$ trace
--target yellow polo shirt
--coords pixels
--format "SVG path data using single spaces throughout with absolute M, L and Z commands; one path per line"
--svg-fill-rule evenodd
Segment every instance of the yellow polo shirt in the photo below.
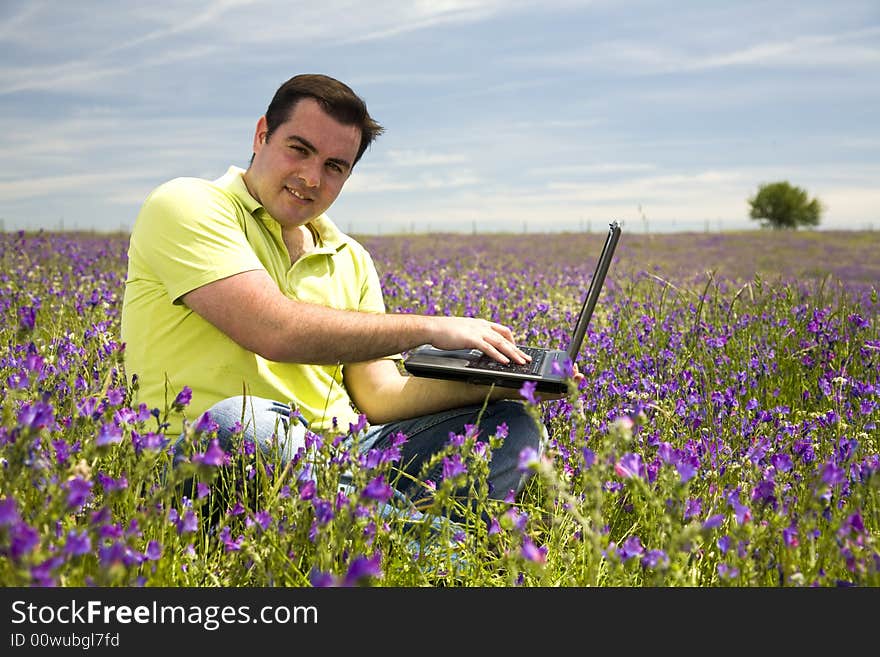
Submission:
M 360 244 L 340 231 L 324 214 L 310 223 L 318 236 L 317 248 L 291 265 L 279 225 L 248 192 L 242 177 L 245 170 L 231 166 L 225 175 L 214 181 L 179 177 L 161 185 L 148 196 L 137 217 L 130 239 L 128 269 L 121 320 L 126 376 L 137 375 L 139 388 L 135 402 L 143 402 L 164 414 L 184 385 L 192 388 L 192 400 L 182 414 L 170 413 L 167 434 L 179 435 L 184 417 L 192 420 L 220 399 L 242 394 L 295 403 L 314 431 L 329 429 L 335 422 L 343 432 L 358 416 L 343 385 L 341 366 L 272 362 L 244 349 L 181 302 L 181 296 L 200 286 L 244 271 L 264 269 L 287 297 L 352 311 L 385 312 L 380 282 L 371 257 Z

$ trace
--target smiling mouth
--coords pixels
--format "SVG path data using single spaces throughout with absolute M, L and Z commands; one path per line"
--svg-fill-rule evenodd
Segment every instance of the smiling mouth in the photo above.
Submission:
M 296 199 L 305 202 L 311 202 L 312 199 L 306 197 L 299 192 L 289 187 L 284 188 Z

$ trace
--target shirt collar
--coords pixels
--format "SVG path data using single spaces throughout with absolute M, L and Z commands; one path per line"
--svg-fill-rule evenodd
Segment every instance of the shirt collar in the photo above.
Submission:
M 215 183 L 235 196 L 250 214 L 265 222 L 277 223 L 249 192 L 243 178 L 245 170 L 234 165 L 229 167 L 225 174 L 215 181 Z M 314 252 L 321 252 L 330 253 L 339 251 L 347 244 L 348 238 L 324 213 L 310 222 L 320 236 L 321 244 Z

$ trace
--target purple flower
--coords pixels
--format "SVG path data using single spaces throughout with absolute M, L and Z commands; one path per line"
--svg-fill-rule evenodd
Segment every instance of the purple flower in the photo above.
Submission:
M 123 437 L 122 430 L 112 422 L 104 422 L 102 425 L 97 437 L 95 445 L 100 446 L 105 446 L 111 444 L 116 444 L 121 442 Z
M 630 536 L 625 540 L 623 544 L 618 550 L 618 554 L 623 561 L 627 561 L 632 558 L 636 557 L 644 553 L 644 549 L 638 536 Z
M 847 517 L 845 521 L 842 524 L 838 534 L 843 537 L 844 537 L 851 533 L 858 535 L 865 535 L 866 532 L 863 519 L 861 513 L 857 512 Z
M 522 449 L 518 456 L 518 470 L 521 472 L 527 472 L 536 469 L 539 463 L 539 455 L 536 449 L 532 447 L 527 447 Z
M 212 433 L 216 431 L 219 427 L 218 423 L 213 420 L 209 412 L 205 412 L 199 417 L 195 426 L 194 431 L 201 434 Z
M 0 526 L 8 526 L 17 523 L 20 518 L 14 498 L 10 497 L 0 498 Z
M 519 391 L 520 396 L 531 404 L 535 405 L 539 403 L 541 400 L 535 397 L 536 383 L 533 381 L 525 381 Z
M 646 473 L 646 468 L 640 456 L 634 453 L 627 453 L 619 459 L 615 466 L 615 471 L 617 475 L 626 478 L 637 478 L 644 477 Z
M 349 425 L 349 433 L 353 435 L 357 435 L 366 430 L 368 426 L 367 418 L 364 414 L 360 414 L 356 423 L 352 424 L 351 422 Z
M 99 471 L 97 478 L 99 483 L 105 492 L 124 490 L 128 488 L 128 482 L 125 476 L 120 476 L 117 480 Z
M 546 558 L 548 551 L 548 547 L 546 546 L 537 547 L 529 536 L 524 536 L 521 550 L 521 554 L 523 558 L 529 561 L 542 564 L 546 562 Z
M 581 449 L 585 468 L 591 468 L 595 464 L 596 460 L 596 456 L 594 451 L 587 447 Z
M 697 470 L 689 461 L 681 460 L 675 466 L 681 480 L 684 484 L 697 474 Z
M 77 476 L 71 478 L 66 482 L 67 496 L 67 505 L 71 508 L 77 508 L 82 507 L 89 497 L 93 483 Z
M 462 461 L 460 454 L 454 454 L 449 457 L 444 457 L 442 460 L 442 476 L 443 480 L 447 480 L 454 479 L 459 476 L 467 473 L 467 467 Z
M 833 463 L 828 463 L 822 468 L 821 475 L 822 482 L 831 486 L 838 485 L 844 482 L 846 478 L 845 475 L 845 471 L 838 467 Z
M 669 565 L 669 556 L 662 550 L 655 549 L 647 551 L 642 557 L 641 562 L 642 566 L 646 568 L 658 568 L 656 567 L 664 568 Z
M 352 587 L 362 583 L 366 583 L 367 578 L 382 576 L 380 553 L 376 551 L 372 557 L 360 556 L 353 559 L 345 576 L 342 582 L 342 586 L 347 587 Z
M 658 457 L 665 463 L 670 464 L 674 463 L 678 460 L 677 457 L 676 451 L 670 443 L 664 441 L 658 445 L 657 450 Z
M 558 376 L 562 376 L 564 378 L 572 378 L 574 375 L 574 369 L 573 364 L 570 358 L 566 357 L 564 361 L 553 361 L 551 368 L 552 373 Z
M 311 585 L 315 588 L 326 588 L 338 586 L 338 580 L 332 573 L 320 571 L 313 569 L 310 574 L 309 578 Z
M 384 502 L 391 498 L 393 494 L 393 489 L 385 480 L 384 475 L 379 475 L 368 483 L 362 492 L 362 496 L 368 499 L 372 499 L 380 502 Z
M 14 560 L 17 560 L 26 554 L 31 553 L 39 543 L 40 536 L 36 529 L 24 522 L 17 522 L 11 526 L 9 532 L 10 554 Z
M 718 572 L 720 577 L 727 579 L 735 579 L 739 574 L 739 570 L 734 566 L 730 566 L 727 564 L 719 563 L 717 567 Z
M 145 435 L 141 435 L 132 429 L 131 435 L 131 439 L 135 449 L 136 453 L 140 454 L 142 450 L 149 450 L 153 451 L 160 450 L 168 444 L 169 440 L 162 433 L 149 432 Z
M 737 488 L 729 493 L 728 498 L 728 502 L 734 511 L 738 524 L 743 524 L 751 519 L 751 513 L 749 508 L 740 503 L 739 498 L 740 490 Z
M 53 429 L 57 426 L 55 420 L 53 407 L 46 402 L 38 401 L 33 404 L 26 403 L 22 405 L 17 417 L 18 426 L 38 430 L 44 428 Z
M 195 454 L 192 459 L 193 463 L 217 467 L 224 465 L 227 456 L 223 449 L 220 447 L 218 439 L 214 439 L 210 441 L 208 449 L 202 454 Z
M 178 533 L 179 535 L 195 532 L 198 528 L 198 519 L 196 515 L 192 510 L 188 509 L 176 524 Z
M 157 561 L 161 557 L 162 553 L 162 548 L 160 544 L 155 540 L 151 540 L 148 544 L 146 550 L 144 554 L 147 560 L 153 561 Z
M 693 517 L 701 516 L 702 512 L 702 500 L 698 498 L 699 499 L 688 499 L 685 506 L 684 519 L 687 520 Z
M 58 585 L 52 571 L 56 569 L 64 563 L 64 558 L 59 555 L 47 559 L 31 568 L 31 576 L 33 585 L 41 587 L 52 587 Z
M 58 440 L 53 440 L 52 445 L 55 451 L 56 460 L 59 465 L 65 466 L 70 456 L 71 448 L 65 440 L 62 439 Z
M 301 500 L 312 500 L 315 496 L 317 487 L 316 483 L 313 479 L 309 479 L 300 483 L 299 490 L 299 496 Z
M 192 389 L 188 386 L 184 386 L 176 396 L 172 404 L 172 409 L 179 411 L 186 407 L 191 402 L 192 396 Z
M 107 545 L 99 547 L 98 552 L 99 560 L 102 566 L 108 568 L 116 564 L 121 564 L 127 566 L 135 565 L 143 561 L 141 556 L 124 543 L 117 541 Z
M 791 470 L 793 466 L 790 455 L 786 453 L 778 453 L 772 455 L 770 459 L 771 464 L 780 472 L 787 472 Z
M 244 536 L 240 535 L 237 539 L 231 539 L 231 531 L 229 526 L 224 526 L 221 531 L 219 537 L 227 552 L 239 551 L 244 541 Z
M 777 502 L 775 494 L 775 482 L 770 479 L 764 479 L 757 484 L 753 489 L 752 494 L 752 501 L 766 504 L 775 509 L 777 505 Z
M 320 499 L 316 499 L 312 502 L 315 512 L 315 517 L 316 521 L 319 525 L 323 526 L 332 520 L 335 516 L 332 504 L 328 501 Z
M 95 397 L 89 397 L 78 402 L 77 403 L 77 409 L 80 416 L 96 419 L 103 413 L 104 405 L 102 401 Z
M 725 517 L 721 514 L 715 514 L 706 519 L 702 525 L 703 530 L 713 529 L 719 527 L 722 523 Z
M 68 533 L 66 542 L 63 550 L 65 554 L 73 556 L 78 555 L 83 555 L 89 553 L 91 549 L 91 542 L 86 530 L 78 533 L 72 528 Z
M 516 507 L 510 507 L 503 515 L 507 522 L 509 522 L 517 532 L 525 532 L 529 517 L 527 513 L 519 511 Z
M 33 330 L 35 326 L 37 308 L 30 306 L 21 306 L 18 310 L 20 328 L 24 331 L 29 332 Z

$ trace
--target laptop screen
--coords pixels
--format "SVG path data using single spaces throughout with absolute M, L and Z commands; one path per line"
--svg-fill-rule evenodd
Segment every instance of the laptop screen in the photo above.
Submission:
M 609 227 L 609 231 L 594 273 L 578 319 L 575 326 L 575 331 L 567 351 L 572 363 L 576 360 L 592 314 L 599 297 L 621 231 L 619 222 L 613 221 Z

